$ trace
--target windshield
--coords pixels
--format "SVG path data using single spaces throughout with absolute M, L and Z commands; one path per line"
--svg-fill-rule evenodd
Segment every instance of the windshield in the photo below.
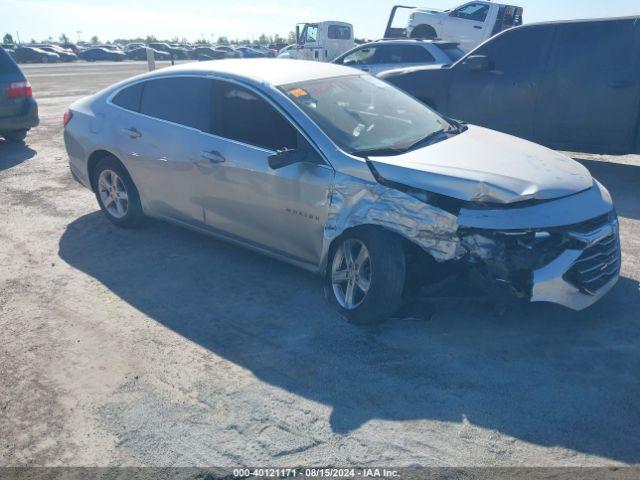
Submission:
M 339 77 L 303 82 L 281 86 L 281 90 L 290 98 L 341 148 L 354 155 L 395 155 L 415 148 L 428 138 L 434 138 L 439 132 L 448 133 L 455 128 L 443 118 L 416 100 L 392 86 L 368 75 Z

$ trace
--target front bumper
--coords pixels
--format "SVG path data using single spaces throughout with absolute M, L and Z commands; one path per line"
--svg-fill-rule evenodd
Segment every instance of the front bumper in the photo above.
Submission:
M 579 311 L 589 307 L 606 295 L 618 282 L 621 265 L 621 255 L 618 222 L 616 217 L 607 224 L 590 232 L 569 232 L 569 236 L 573 238 L 582 249 L 577 248 L 566 250 L 558 257 L 546 266 L 533 272 L 533 285 L 531 297 L 531 302 L 552 302 Z
M 25 99 L 25 105 L 19 115 L 7 117 L 0 117 L 0 132 L 8 132 L 22 130 L 27 130 L 35 127 L 39 125 L 38 107 L 36 101 L 32 98 Z

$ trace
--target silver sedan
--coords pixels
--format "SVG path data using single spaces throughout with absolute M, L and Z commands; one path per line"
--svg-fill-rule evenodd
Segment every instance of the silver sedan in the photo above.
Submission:
M 504 288 L 525 301 L 558 303 L 577 310 L 591 306 L 615 285 L 621 268 L 617 218 L 608 192 L 581 165 L 553 151 L 513 137 L 445 118 L 388 84 L 348 67 L 312 62 L 255 59 L 181 65 L 132 78 L 73 104 L 65 116 L 65 141 L 73 177 L 95 193 L 104 215 L 117 226 L 134 227 L 146 216 L 161 218 L 262 252 L 323 275 L 329 300 L 346 316 L 359 323 L 388 319 L 401 305 L 411 273 L 439 275 L 449 268 L 471 268 L 484 283 Z

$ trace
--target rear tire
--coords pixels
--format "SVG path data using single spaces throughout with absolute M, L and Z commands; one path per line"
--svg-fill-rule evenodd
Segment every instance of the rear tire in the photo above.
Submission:
M 136 228 L 144 218 L 138 191 L 127 171 L 115 157 L 106 157 L 99 161 L 92 173 L 92 183 L 99 206 L 109 221 L 119 227 L 126 228 Z
M 405 255 L 401 239 L 396 235 L 381 229 L 366 227 L 347 234 L 335 242 L 330 253 L 325 284 L 325 293 L 330 303 L 337 309 L 340 314 L 356 324 L 378 324 L 390 318 L 401 306 L 406 274 L 406 264 Z
M 435 30 L 432 26 L 428 25 L 419 25 L 412 31 L 410 37 L 414 39 L 423 39 L 432 40 L 437 38 L 437 34 Z
M 16 143 L 24 141 L 27 135 L 28 130 L 18 130 L 16 131 L 12 131 L 1 134 L 7 141 L 12 143 Z

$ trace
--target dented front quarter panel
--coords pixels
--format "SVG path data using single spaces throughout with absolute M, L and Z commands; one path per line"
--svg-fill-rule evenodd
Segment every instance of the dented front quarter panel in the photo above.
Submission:
M 330 244 L 340 235 L 350 228 L 366 225 L 375 225 L 396 233 L 419 246 L 437 260 L 442 262 L 460 257 L 463 253 L 460 249 L 460 243 L 457 235 L 458 225 L 456 216 L 445 211 L 422 202 L 404 193 L 373 181 L 369 181 L 337 172 L 332 192 L 330 210 L 324 232 L 325 237 L 322 268 L 326 267 Z

